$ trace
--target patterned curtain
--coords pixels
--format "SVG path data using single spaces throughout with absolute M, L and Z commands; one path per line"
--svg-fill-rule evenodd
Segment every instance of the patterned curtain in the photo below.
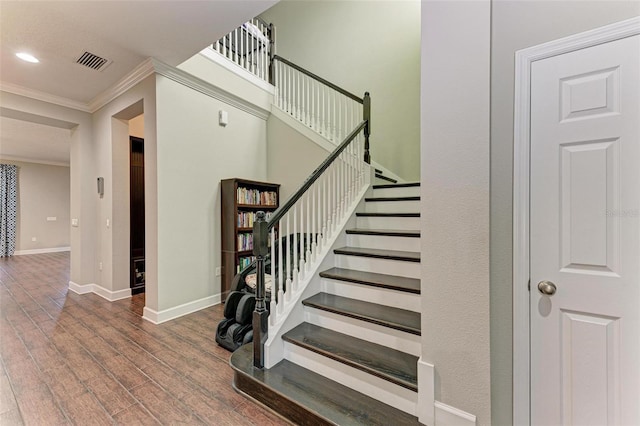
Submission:
M 17 166 L 14 165 L 0 164 L 0 257 L 10 256 L 13 255 L 15 249 L 16 229 L 17 184 Z

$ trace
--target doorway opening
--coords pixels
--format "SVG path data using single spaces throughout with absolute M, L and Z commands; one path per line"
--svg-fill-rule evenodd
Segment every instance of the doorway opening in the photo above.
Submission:
M 144 200 L 145 196 L 144 185 L 144 139 L 130 135 L 130 285 L 132 295 L 144 293 L 145 289 L 145 204 Z

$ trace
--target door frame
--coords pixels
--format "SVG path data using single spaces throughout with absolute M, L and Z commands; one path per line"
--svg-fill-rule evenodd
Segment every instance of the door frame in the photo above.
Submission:
M 530 224 L 530 134 L 531 66 L 533 62 L 574 51 L 640 34 L 640 17 L 636 17 L 525 49 L 517 51 L 515 55 L 514 139 L 513 212 L 513 402 L 513 424 L 530 425 L 530 293 L 529 289 L 530 269 L 529 234 Z

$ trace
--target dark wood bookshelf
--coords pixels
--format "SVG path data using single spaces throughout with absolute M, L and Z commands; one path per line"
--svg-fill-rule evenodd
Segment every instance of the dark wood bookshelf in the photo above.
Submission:
M 238 178 L 221 180 L 221 249 L 222 253 L 221 284 L 221 295 L 223 302 L 229 293 L 234 276 L 238 272 L 241 258 L 248 258 L 253 256 L 253 250 L 238 246 L 238 235 L 243 234 L 252 234 L 252 227 L 239 225 L 239 214 L 244 213 L 253 215 L 259 211 L 272 212 L 279 206 L 280 197 L 279 191 L 281 185 Z M 262 204 L 254 202 L 249 203 L 241 202 L 238 198 L 238 188 L 244 188 L 248 190 L 256 190 L 261 193 L 268 192 L 275 193 L 275 204 Z

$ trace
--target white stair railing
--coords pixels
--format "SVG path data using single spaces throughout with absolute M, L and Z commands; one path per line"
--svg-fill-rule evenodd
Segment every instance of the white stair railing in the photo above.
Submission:
M 364 99 L 341 88 L 279 56 L 275 54 L 273 58 L 274 79 L 273 83 L 276 87 L 275 102 L 276 106 L 335 144 L 339 144 L 362 119 Z
M 272 24 L 268 24 L 259 18 L 254 18 L 232 31 L 218 40 L 209 47 L 252 74 L 265 81 L 269 82 L 269 69 L 271 61 L 270 57 L 272 49 L 274 45 L 274 35 L 275 31 Z
M 254 312 L 253 327 L 254 365 L 260 368 L 264 366 L 264 345 L 270 329 L 275 328 L 284 320 L 304 287 L 310 280 L 313 272 L 325 253 L 330 247 L 329 241 L 339 230 L 338 225 L 346 219 L 358 195 L 369 182 L 369 164 L 364 161 L 368 121 L 360 122 L 291 197 L 275 211 L 269 221 L 265 221 L 264 212 L 258 212 L 254 228 L 254 252 L 257 262 L 256 308 Z M 269 313 L 266 306 L 265 271 L 265 260 L 270 251 L 272 278 Z

